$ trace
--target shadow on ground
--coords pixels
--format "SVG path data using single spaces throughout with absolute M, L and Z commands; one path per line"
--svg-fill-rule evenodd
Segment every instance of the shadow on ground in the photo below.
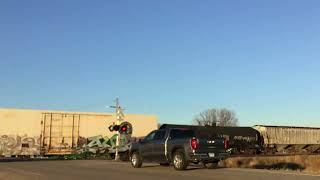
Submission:
M 160 165 L 143 165 L 142 168 L 149 168 L 160 167 Z
M 199 164 L 200 165 L 192 164 L 188 166 L 186 170 L 185 168 L 185 171 L 200 170 L 204 170 L 208 169 L 206 168 Z M 167 168 L 172 168 L 172 169 L 174 168 L 173 165 L 164 166 L 158 165 L 143 165 L 142 168 L 156 168 L 160 167 Z M 213 168 L 216 169 L 223 169 L 226 167 L 215 167 L 217 168 Z

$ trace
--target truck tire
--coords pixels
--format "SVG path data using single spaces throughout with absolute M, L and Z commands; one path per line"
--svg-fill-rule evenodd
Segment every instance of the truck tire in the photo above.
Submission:
M 185 170 L 187 168 L 188 164 L 188 163 L 185 158 L 185 156 L 182 150 L 176 150 L 173 154 L 173 165 L 175 170 Z
M 142 159 L 139 153 L 138 152 L 134 152 L 134 154 L 133 152 L 130 158 L 131 163 L 134 168 L 141 168 L 142 164 Z
M 205 163 L 203 163 L 204 167 L 208 169 L 214 169 L 218 167 L 218 163 L 219 161 L 215 162 Z

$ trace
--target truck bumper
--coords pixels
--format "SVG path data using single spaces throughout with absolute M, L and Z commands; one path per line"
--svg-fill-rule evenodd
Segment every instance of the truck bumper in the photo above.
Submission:
M 221 152 L 223 153 L 191 153 L 189 156 L 191 162 L 210 162 L 222 160 L 227 158 L 231 155 L 230 154 L 226 152 Z

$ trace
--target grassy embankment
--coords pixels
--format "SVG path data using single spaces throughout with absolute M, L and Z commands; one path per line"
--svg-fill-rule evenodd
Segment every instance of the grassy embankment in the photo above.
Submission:
M 233 168 L 250 168 L 259 169 L 282 170 L 288 170 L 304 172 L 311 173 L 320 173 L 320 155 L 292 155 L 290 156 L 281 156 L 259 157 L 233 157 L 226 160 L 220 162 L 220 166 L 222 167 Z

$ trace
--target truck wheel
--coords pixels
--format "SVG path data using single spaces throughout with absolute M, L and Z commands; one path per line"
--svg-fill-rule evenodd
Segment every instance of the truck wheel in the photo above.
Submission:
M 203 163 L 204 166 L 208 169 L 213 169 L 218 167 L 218 162 L 211 162 L 209 163 Z
M 180 150 L 178 150 L 174 152 L 173 157 L 173 165 L 176 170 L 185 170 L 187 168 L 188 164 L 188 163 L 185 158 L 184 153 Z
M 138 152 L 135 152 L 132 154 L 130 160 L 131 158 L 131 163 L 134 168 L 140 168 L 142 165 L 142 161 L 141 157 Z

